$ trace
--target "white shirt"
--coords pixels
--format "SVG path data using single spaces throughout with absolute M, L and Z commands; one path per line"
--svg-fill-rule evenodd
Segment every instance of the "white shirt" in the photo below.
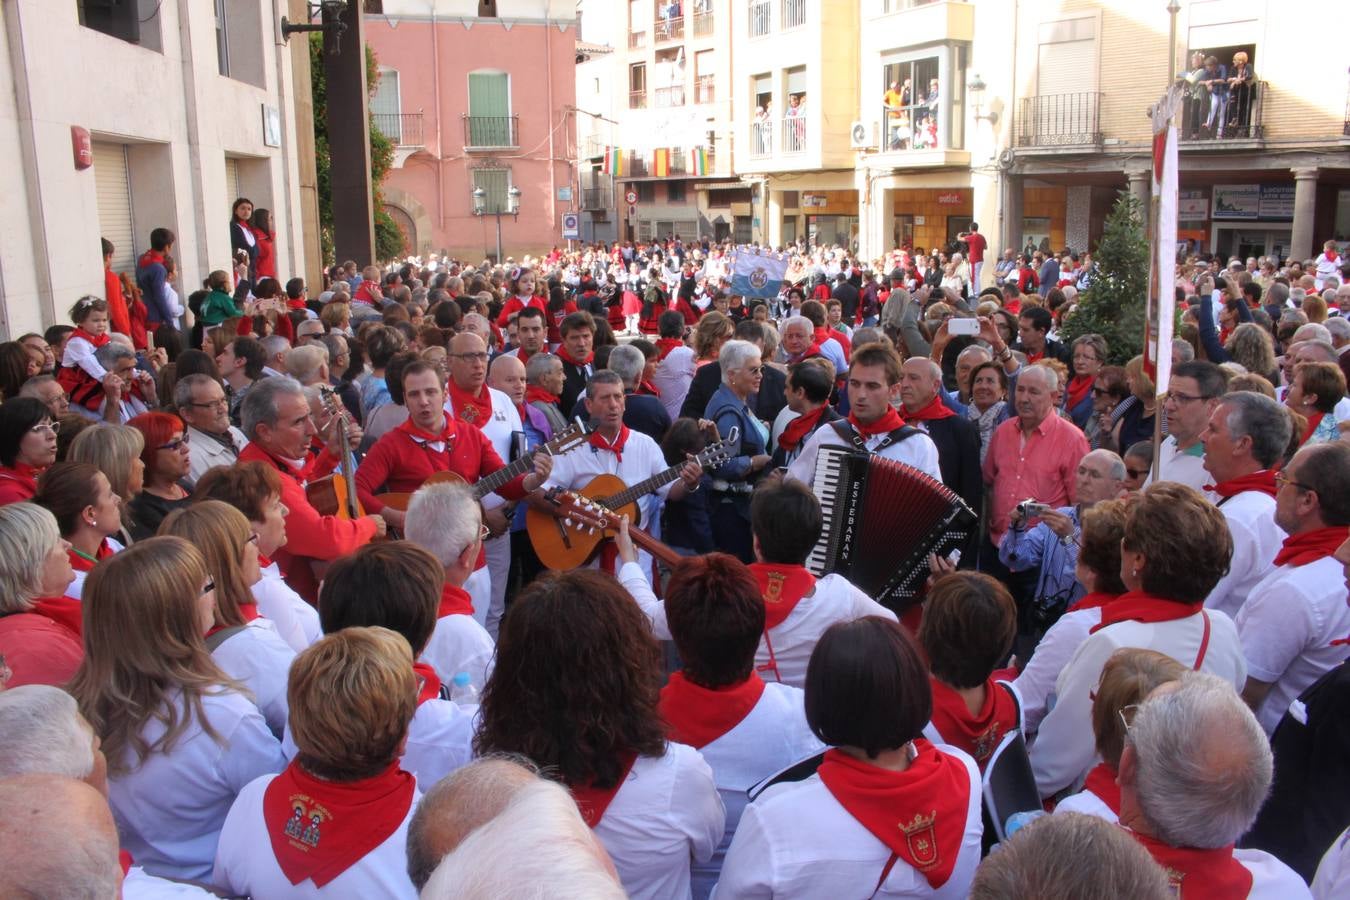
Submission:
M 1336 839 L 1323 857 L 1314 878 L 1311 893 L 1318 900 L 1336 900 L 1350 895 L 1350 828 L 1346 828 Z
M 807 664 L 817 641 L 831 625 L 873 615 L 897 621 L 895 613 L 870 598 L 841 575 L 833 574 L 817 579 L 814 592 L 800 600 L 789 615 L 768 633 L 768 643 L 762 638 L 754 661 L 757 668 L 769 663 L 771 643 L 779 682 L 796 687 L 804 687 Z M 672 640 L 663 603 L 656 597 L 637 563 L 625 563 L 617 573 L 620 581 L 652 623 L 653 634 L 659 640 Z M 774 681 L 773 671 L 761 673 L 766 681 Z
M 1350 638 L 1350 613 L 1341 563 L 1330 556 L 1302 566 L 1284 565 L 1275 569 L 1257 585 L 1235 618 L 1250 677 L 1272 685 L 1256 716 L 1270 735 L 1294 699 L 1317 680 L 1350 655 L 1350 644 L 1332 645 L 1332 641 Z
M 83 584 L 89 573 L 75 569 L 73 571 L 74 579 L 66 589 L 64 596 L 77 600 L 81 600 Z M 112 538 L 105 538 L 110 549 L 115 553 L 119 552 L 124 549 L 123 545 Z
M 485 629 L 471 615 L 455 614 L 439 618 L 432 636 L 422 652 L 421 659 L 432 666 L 445 683 L 449 683 L 457 673 L 467 672 L 472 684 L 481 691 L 492 671 L 495 645 Z
M 667 743 L 665 755 L 659 758 L 639 757 L 593 831 L 607 851 L 631 900 L 671 900 L 690 897 L 690 860 L 708 861 L 724 832 L 725 812 L 709 767 L 697 751 L 683 744 Z
M 260 613 L 272 623 L 278 635 L 297 653 L 308 647 L 322 637 L 322 631 L 317 610 L 296 593 L 284 580 L 277 564 L 273 562 L 261 569 L 262 579 L 251 588 Z
M 875 448 L 885 439 L 885 434 L 878 434 L 864 440 L 866 447 L 880 456 L 912 466 L 941 481 L 938 452 L 935 444 L 928 435 L 921 432 L 879 450 Z M 787 478 L 801 481 L 809 485 L 813 482 L 818 452 L 821 446 L 851 447 L 847 440 L 840 437 L 834 427 L 827 425 L 819 428 L 807 439 L 798 456 L 788 467 Z
M 1114 623 L 1087 637 L 1058 676 L 1050 710 L 1041 723 L 1039 734 L 1029 753 L 1041 796 L 1049 796 L 1078 783 L 1098 760 L 1091 720 L 1092 701 L 1105 662 L 1116 650 L 1126 646 L 1151 649 L 1169 656 L 1189 668 L 1195 666 L 1203 640 L 1205 615 L 1209 621 L 1209 640 L 1199 669 L 1229 681 L 1239 692 L 1245 684 L 1246 668 L 1235 624 L 1224 614 L 1213 609 L 1181 619 L 1150 624 L 1132 620 Z
M 1233 858 L 1250 871 L 1254 879 L 1248 896 L 1249 900 L 1309 900 L 1313 895 L 1300 875 L 1273 855 L 1258 849 L 1241 848 L 1234 851 Z
M 1274 559 L 1287 535 L 1274 521 L 1275 499 L 1259 491 L 1246 491 L 1229 498 L 1218 507 L 1227 522 L 1233 543 L 1233 554 L 1229 570 L 1205 599 L 1206 607 L 1235 616 L 1258 582 L 1272 570 Z
M 1048 700 L 1054 691 L 1057 678 L 1078 648 L 1101 620 L 1101 607 L 1065 613 L 1051 627 L 1036 646 L 1034 654 L 1017 678 L 1012 682 L 1022 699 L 1022 709 L 1026 734 L 1034 734 L 1048 711 Z
M 1098 817 L 1115 824 L 1119 821 L 1118 815 L 1099 797 L 1091 791 L 1084 790 L 1064 798 L 1058 802 L 1053 811 L 1054 814 L 1073 812 Z
M 932 889 L 924 875 L 899 858 L 879 890 L 871 894 L 891 856 L 890 848 L 871 833 L 839 803 L 816 775 L 801 782 L 774 785 L 747 807 L 729 851 L 714 896 L 718 900 L 739 900 L 743 898 L 782 898 L 854 900 L 866 896 L 886 897 L 965 898 L 980 860 L 982 832 L 981 776 L 973 760 L 955 747 L 941 746 L 940 751 L 959 759 L 967 768 L 970 787 L 963 841 L 952 874 L 940 888 Z
M 257 707 L 263 714 L 272 733 L 280 738 L 286 727 L 288 715 L 287 691 L 289 668 L 297 652 L 279 636 L 271 622 L 261 617 L 249 622 L 240 632 L 229 637 L 212 652 L 213 659 L 227 675 L 242 683 L 253 695 Z
M 151 875 L 139 866 L 133 866 L 128 871 L 122 883 L 121 900 L 193 900 L 193 898 L 212 898 L 217 896 L 194 885 L 161 878 Z
M 652 383 L 661 393 L 660 397 L 661 403 L 673 420 L 679 417 L 679 413 L 696 372 L 696 355 L 694 349 L 682 345 L 670 351 L 665 358 L 659 362 L 653 375 Z
M 422 794 L 416 790 L 406 815 L 397 829 L 379 845 L 321 888 L 308 878 L 293 885 L 277 862 L 263 816 L 263 797 L 274 776 L 263 776 L 244 787 L 229 812 L 222 830 L 212 882 L 234 894 L 263 898 L 391 898 L 395 900 L 416 900 L 418 893 L 407 873 L 407 828 Z
M 217 466 L 233 466 L 237 461 L 238 454 L 249 441 L 238 428 L 230 426 L 227 433 L 234 448 L 233 452 L 226 448 L 216 437 L 189 426 L 188 431 L 190 458 L 190 468 L 187 482 L 194 486 L 206 471 Z
M 723 837 L 710 861 L 705 864 L 696 863 L 691 867 L 696 896 L 705 897 L 716 881 L 725 856 L 747 802 L 746 791 L 764 779 L 802 760 L 823 752 L 827 748 L 814 735 L 807 724 L 804 709 L 804 693 L 801 689 L 781 684 L 769 683 L 755 706 L 740 723 L 698 751 L 712 770 L 714 779 L 726 810 L 726 825 Z
M 499 390 L 489 387 L 488 391 L 492 406 L 491 418 L 479 427 L 504 464 L 510 463 L 512 455 L 512 437 L 514 433 L 523 431 L 519 413 L 509 396 Z M 501 505 L 506 501 L 494 492 L 483 498 L 483 507 L 490 509 Z M 443 407 L 447 413 L 454 417 L 453 397 L 447 392 L 447 398 Z
M 554 458 L 553 469 L 543 488 L 582 489 L 596 476 L 603 474 L 615 475 L 626 485 L 631 486 L 669 469 L 659 446 L 649 435 L 630 429 L 620 460 L 613 452 L 586 443 Z M 654 501 L 651 496 L 637 500 L 640 512 L 639 528 L 645 528 L 673 485 L 673 481 L 658 489 L 654 495 L 660 499 Z
M 260 712 L 245 696 L 229 690 L 201 698 L 206 718 L 222 741 L 218 744 L 204 732 L 195 718 L 179 737 L 170 753 L 151 753 L 136 770 L 109 778 L 109 798 L 122 846 L 150 873 L 172 878 L 209 881 L 221 827 L 238 792 L 256 777 L 281 772 L 287 762 Z M 162 724 L 152 717 L 141 730 L 142 737 L 152 744 L 165 732 Z M 170 702 L 180 703 L 180 697 L 171 695 Z
M 1204 467 L 1204 452 L 1198 454 L 1182 451 L 1174 437 L 1169 436 L 1163 441 L 1159 456 L 1159 464 L 1160 480 L 1181 483 L 1189 486 L 1203 494 L 1205 485 L 1213 482 L 1213 477 Z M 1144 483 L 1145 488 L 1153 483 L 1152 468 Z

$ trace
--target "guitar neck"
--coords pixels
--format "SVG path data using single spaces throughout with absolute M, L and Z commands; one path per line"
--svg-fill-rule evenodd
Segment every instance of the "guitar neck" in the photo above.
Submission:
M 489 475 L 479 479 L 472 487 L 472 492 L 475 499 L 480 499 L 484 496 L 495 491 L 499 488 L 521 475 L 530 472 L 533 468 L 534 453 L 540 448 L 536 448 L 521 455 L 516 461 Z
M 605 499 L 605 505 L 612 509 L 618 509 L 643 497 L 674 481 L 679 478 L 683 464 L 672 467 L 649 478 L 631 486 L 624 491 L 611 497 Z
M 684 558 L 670 547 L 652 536 L 642 529 L 630 526 L 629 533 L 634 543 L 668 566 L 674 568 Z

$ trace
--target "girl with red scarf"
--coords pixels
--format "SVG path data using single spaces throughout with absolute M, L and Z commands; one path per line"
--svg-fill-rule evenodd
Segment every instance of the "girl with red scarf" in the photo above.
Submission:
M 80 298 L 68 313 L 76 326 L 66 343 L 60 368 L 57 372 L 57 381 L 65 390 L 71 403 L 97 411 L 104 398 L 102 383 L 109 373 L 95 358 L 95 351 L 110 342 L 108 305 L 105 300 L 90 296 Z
M 504 305 L 496 321 L 497 327 L 506 328 L 511 316 L 527 306 L 533 306 L 546 310 L 546 303 L 542 297 L 535 296 L 535 273 L 527 268 L 513 268 L 509 273 L 506 287 L 511 295 Z
M 933 706 L 920 650 L 897 623 L 874 616 L 832 626 L 816 645 L 808 670 L 805 701 L 806 718 L 814 734 L 829 746 L 815 775 L 805 780 L 775 785 L 746 809 L 726 857 L 718 887 L 718 895 L 828 897 L 837 894 L 840 884 L 854 885 L 858 896 L 873 894 L 920 896 L 941 891 L 943 896 L 965 896 L 979 862 L 982 835 L 980 775 L 972 759 L 956 748 L 935 746 L 921 736 Z

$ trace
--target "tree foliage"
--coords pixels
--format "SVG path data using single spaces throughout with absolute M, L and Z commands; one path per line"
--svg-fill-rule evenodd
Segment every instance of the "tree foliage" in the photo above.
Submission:
M 1149 245 L 1143 228 L 1143 207 L 1140 201 L 1128 192 L 1122 192 L 1106 221 L 1103 235 L 1093 255 L 1095 270 L 1090 286 L 1083 294 L 1074 312 L 1064 321 L 1061 338 L 1067 343 L 1084 334 L 1101 334 L 1107 341 L 1109 363 L 1121 365 L 1142 352 L 1145 310 L 1149 273 Z

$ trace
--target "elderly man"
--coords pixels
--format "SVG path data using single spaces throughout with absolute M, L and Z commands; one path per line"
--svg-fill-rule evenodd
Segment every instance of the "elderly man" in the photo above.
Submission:
M 110 898 L 123 896 L 116 826 L 106 800 L 93 788 L 76 780 L 41 773 L 0 781 L 0 897 Z
M 273 334 L 259 340 L 264 350 L 264 358 L 263 375 L 271 377 L 288 373 L 285 364 L 287 353 L 292 349 L 290 341 L 279 335 Z
M 936 445 L 943 482 L 962 497 L 975 510 L 980 510 L 983 491 L 980 455 L 980 436 L 978 426 L 970 420 L 957 414 L 944 401 L 941 367 L 929 359 L 916 357 L 905 361 L 902 366 L 900 389 L 902 415 L 906 422 L 927 434 Z M 973 543 L 965 552 L 968 565 L 973 565 L 975 547 Z
M 1234 844 L 1253 823 L 1271 785 L 1273 767 L 1270 746 L 1255 717 L 1227 682 L 1209 673 L 1188 672 L 1180 682 L 1160 687 L 1136 710 L 1126 709 L 1125 743 L 1119 766 L 1120 821 L 1166 871 L 1176 897 L 1238 897 L 1307 898 L 1311 896 L 1301 878 L 1278 859 L 1260 850 L 1234 850 Z
M 230 425 L 228 413 L 228 402 L 221 384 L 215 379 L 203 373 L 194 373 L 178 381 L 174 388 L 174 407 L 188 428 L 187 435 L 190 454 L 189 484 L 194 485 L 206 471 L 213 467 L 234 465 L 248 440 L 240 430 Z
M 107 372 L 102 384 L 104 395 L 95 413 L 78 404 L 70 408 L 87 417 L 114 424 L 124 424 L 132 418 L 158 406 L 155 380 L 147 371 L 137 369 L 135 351 L 114 339 L 95 350 L 95 359 Z
M 659 443 L 663 438 L 672 421 L 658 397 L 636 393 L 646 362 L 645 357 L 639 348 L 628 345 L 619 345 L 611 351 L 607 367 L 619 375 L 623 382 L 626 397 L 624 423 L 627 427 L 646 434 Z
M 1350 444 L 1335 442 L 1308 446 L 1301 450 L 1283 471 L 1276 474 L 1275 523 L 1289 535 L 1274 558 L 1274 568 L 1254 587 L 1235 618 L 1248 664 L 1248 676 L 1243 694 L 1267 733 L 1272 733 L 1289 704 L 1307 687 L 1350 656 L 1350 613 L 1340 566 L 1334 555 L 1350 533 Z
M 1276 491 L 1275 468 L 1290 440 L 1292 424 L 1286 411 L 1272 399 L 1252 392 L 1236 392 L 1225 395 L 1212 413 L 1201 438 L 1205 449 L 1204 466 L 1215 482 L 1207 486 L 1227 522 L 1234 548 L 1230 570 L 1210 593 L 1205 605 L 1235 617 L 1257 584 L 1272 569 L 1272 562 L 1286 536 L 1274 519 Z
M 562 359 L 546 350 L 533 355 L 525 367 L 526 377 L 526 404 L 544 414 L 553 432 L 559 432 L 567 427 L 568 421 L 560 406 L 561 393 L 565 385 L 565 376 Z
M 971 404 L 971 375 L 976 367 L 993 359 L 992 351 L 983 345 L 973 344 L 963 349 L 958 355 L 955 366 L 955 374 L 957 386 L 956 391 L 947 393 L 947 399 L 950 405 L 957 410 L 958 414 L 964 414 L 965 408 Z
M 70 408 L 69 400 L 65 390 L 59 383 L 53 375 L 37 375 L 24 382 L 20 389 L 18 396 L 23 397 L 31 397 L 39 400 L 47 406 L 54 421 L 58 420 L 69 412 Z
M 1204 361 L 1183 362 L 1173 368 L 1164 407 L 1168 434 L 1158 451 L 1160 479 L 1182 483 L 1202 492 L 1210 481 L 1210 474 L 1204 467 L 1204 446 L 1201 435 L 1226 389 L 1224 373 L 1217 365 Z M 1144 485 L 1152 484 L 1151 471 Z
M 314 343 L 293 348 L 285 354 L 285 369 L 290 376 L 306 387 L 317 385 L 329 386 L 330 382 L 327 350 L 322 344 Z
M 332 472 L 348 448 L 340 444 L 335 426 L 325 437 L 327 445 L 323 453 L 309 457 L 310 443 L 317 431 L 302 385 L 286 376 L 261 380 L 250 389 L 242 407 L 243 432 L 250 442 L 239 454 L 239 461 L 259 461 L 279 471 L 282 484 L 281 502 L 286 508 L 286 545 L 275 557 L 290 587 L 314 603 L 317 598 L 318 578 L 310 562 L 328 562 L 345 555 L 386 532 L 386 520 L 373 514 L 355 520 L 320 514 L 307 499 L 305 485 Z

